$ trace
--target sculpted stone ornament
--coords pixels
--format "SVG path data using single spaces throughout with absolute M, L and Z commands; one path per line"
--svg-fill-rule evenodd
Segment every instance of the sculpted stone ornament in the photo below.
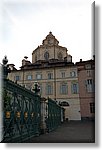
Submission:
M 45 60 L 48 60 L 49 58 L 49 53 L 47 52 L 45 52 L 44 56 Z
M 7 67 L 8 60 L 6 55 L 2 61 L 3 63 L 3 77 L 6 78 L 7 78 L 9 72 L 10 74 L 11 70 L 12 69 L 8 68 L 8 65 Z

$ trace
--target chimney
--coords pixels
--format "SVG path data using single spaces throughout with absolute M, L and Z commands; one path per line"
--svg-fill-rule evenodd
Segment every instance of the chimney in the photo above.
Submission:
M 80 59 L 80 62 L 82 62 L 82 59 Z
M 26 60 L 24 58 L 22 61 L 22 65 L 23 67 L 26 63 Z
M 31 64 L 31 62 L 27 60 L 23 59 L 22 62 L 22 66 Z
M 27 60 L 28 58 L 26 55 L 22 61 L 22 66 L 31 64 L 31 62 Z

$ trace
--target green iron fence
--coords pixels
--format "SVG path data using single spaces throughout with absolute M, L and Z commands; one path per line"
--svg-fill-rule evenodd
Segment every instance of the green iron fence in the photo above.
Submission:
M 3 114 L 4 120 L 3 124 L 4 128 L 3 131 L 3 142 L 22 142 L 27 139 L 33 137 L 31 136 L 36 136 L 40 134 L 40 129 L 41 113 L 40 96 L 25 88 L 7 79 L 4 79 L 4 84 L 3 82 L 4 88 L 3 86 L 4 91 L 3 95 L 4 105 L 4 110 Z
M 14 142 L 12 143 L 16 142 L 16 143 L 25 141 L 30 138 L 35 136 L 39 136 L 39 133 L 40 135 L 42 129 L 46 130 L 49 132 L 55 129 L 61 124 L 61 120 L 63 120 L 64 109 L 59 106 L 54 100 L 48 98 L 47 103 L 45 100 L 41 101 L 41 97 L 36 93 L 38 93 L 40 89 L 39 90 L 38 86 L 36 82 L 35 87 L 33 90 L 35 91 L 35 93 L 11 81 L 7 79 L 7 76 L 9 72 L 10 74 L 10 69 L 8 68 L 7 63 L 8 61 L 6 57 L 3 60 L 3 105 L 3 141 L 1 142 Z
M 46 103 L 46 101 L 44 102 L 46 107 L 45 108 L 41 107 L 42 103 L 41 102 L 41 98 L 40 96 L 25 88 L 7 79 L 4 79 L 4 84 L 3 91 L 4 91 L 3 95 L 4 105 L 4 111 L 3 115 L 4 119 L 4 125 L 3 123 L 4 128 L 3 133 L 3 142 L 15 142 L 17 143 L 25 141 L 35 136 L 39 136 L 41 134 L 41 130 L 42 130 L 41 126 L 43 126 L 44 129 L 46 125 L 46 131 L 50 132 L 53 130 L 54 130 L 60 125 L 63 118 L 64 109 L 60 106 L 53 100 L 49 98 L 48 99 Z M 46 118 L 43 122 L 43 124 L 42 125 L 41 111 L 45 111 L 44 116 L 42 117 Z
M 63 114 L 60 112 L 64 110 L 58 105 L 57 105 L 55 101 L 51 99 L 48 99 L 48 113 L 47 126 L 48 132 L 49 132 L 56 129 L 61 123 L 61 116 L 62 118 L 61 114 Z

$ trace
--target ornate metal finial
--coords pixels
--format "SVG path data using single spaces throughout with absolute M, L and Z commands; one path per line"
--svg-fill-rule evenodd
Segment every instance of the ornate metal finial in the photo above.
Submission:
M 37 84 L 37 80 L 34 84 L 34 88 L 32 89 L 37 95 L 38 93 L 39 91 L 40 93 L 40 87 L 38 83 Z
M 8 62 L 7 56 L 5 55 L 3 60 L 2 61 L 4 66 L 6 66 Z

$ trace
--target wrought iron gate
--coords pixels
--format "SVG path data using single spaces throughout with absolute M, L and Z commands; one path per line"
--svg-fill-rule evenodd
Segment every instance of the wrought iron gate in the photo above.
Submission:
M 4 111 L 3 115 L 4 119 L 4 125 L 3 123 L 4 128 L 3 135 L 3 142 L 21 142 L 27 139 L 33 137 L 31 136 L 36 136 L 40 134 L 40 124 L 41 118 L 40 97 L 39 95 L 35 94 L 31 91 L 7 79 L 4 79 L 4 91 L 3 95 L 4 105 Z
M 37 93 L 39 92 L 39 88 L 37 88 L 37 84 L 35 84 L 35 90 L 34 88 L 35 93 L 29 90 L 24 87 L 17 84 L 7 79 L 7 76 L 10 70 L 7 67 L 7 63 L 8 61 L 5 56 L 5 59 L 3 59 L 3 71 L 4 75 L 3 80 L 3 104 L 3 141 L 1 142 L 14 142 L 12 143 L 16 142 L 16 143 L 25 141 L 30 138 L 35 136 L 39 136 L 39 133 L 40 135 L 42 129 L 46 130 L 49 132 L 55 129 L 61 124 L 61 120 L 63 120 L 63 109 L 53 100 L 48 98 L 47 103 L 45 100 L 42 102 L 41 103 L 41 98 Z M 42 119 L 41 116 L 41 111 L 42 113 Z
M 61 123 L 61 110 L 62 108 L 58 105 L 57 105 L 55 101 L 51 99 L 48 99 L 48 113 L 47 126 L 48 132 L 49 132 L 57 128 Z

